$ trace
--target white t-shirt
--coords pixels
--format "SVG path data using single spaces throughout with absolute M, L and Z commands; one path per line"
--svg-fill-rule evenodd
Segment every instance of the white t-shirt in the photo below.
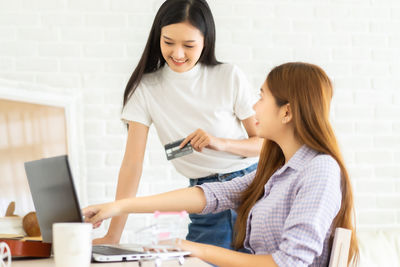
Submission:
M 183 73 L 177 73 L 170 69 L 167 64 L 158 71 L 144 75 L 139 85 L 127 103 L 122 113 L 122 118 L 125 122 L 134 121 L 149 126 L 153 123 L 163 145 L 186 137 L 199 128 L 216 137 L 240 140 L 248 138 L 247 134 L 240 121 L 255 115 L 252 106 L 255 101 L 255 93 L 251 89 L 247 79 L 237 67 L 230 64 L 221 64 L 214 66 L 206 66 L 199 63 L 190 70 Z M 205 148 L 200 152 L 195 151 L 191 154 L 175 159 L 171 161 L 179 173 L 189 178 L 198 178 L 218 173 L 227 173 L 243 169 L 258 161 L 258 157 L 249 158 Z

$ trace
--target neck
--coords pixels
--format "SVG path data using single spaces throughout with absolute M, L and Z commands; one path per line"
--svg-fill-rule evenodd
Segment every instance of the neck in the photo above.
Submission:
M 183 79 L 185 80 L 192 79 L 197 76 L 198 76 L 201 66 L 201 64 L 197 64 L 191 68 L 191 69 L 184 72 L 177 72 L 172 69 L 166 64 L 163 69 L 163 75 L 165 75 L 165 77 L 173 78 L 174 79 L 178 79 L 182 80 Z
M 285 159 L 285 164 L 289 161 L 292 156 L 300 149 L 303 144 L 296 138 L 292 130 L 286 134 L 281 136 L 280 140 L 276 143 L 279 145 L 283 152 Z

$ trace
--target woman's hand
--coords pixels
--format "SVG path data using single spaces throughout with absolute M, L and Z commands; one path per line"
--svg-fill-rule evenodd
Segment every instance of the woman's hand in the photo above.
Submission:
M 119 239 L 116 239 L 107 235 L 101 238 L 98 238 L 94 239 L 92 243 L 93 245 L 106 244 L 117 244 L 119 243 Z
M 225 142 L 223 139 L 215 137 L 209 134 L 203 130 L 201 129 L 197 129 L 197 130 L 186 137 L 184 141 L 180 144 L 180 148 L 184 147 L 189 141 L 191 145 L 196 151 L 201 152 L 203 148 L 207 147 L 208 148 L 220 151 L 223 151 L 225 146 Z
M 83 216 L 85 216 L 85 222 L 87 222 L 92 223 L 94 228 L 98 228 L 101 224 L 104 219 L 107 219 L 116 216 L 120 215 L 120 207 L 118 202 L 110 202 L 110 203 L 95 205 L 89 206 L 83 209 L 82 212 Z
M 179 239 L 179 241 L 177 241 L 177 247 L 182 250 L 189 251 L 191 252 L 191 256 L 202 258 L 203 256 L 204 247 L 202 244 L 186 240 Z
M 197 257 L 201 258 L 203 250 L 204 250 L 204 244 L 199 243 L 186 240 L 177 238 L 173 238 L 175 239 L 169 239 L 160 241 L 158 244 L 159 245 L 168 247 L 174 251 L 175 250 L 182 250 L 191 252 L 191 256 Z

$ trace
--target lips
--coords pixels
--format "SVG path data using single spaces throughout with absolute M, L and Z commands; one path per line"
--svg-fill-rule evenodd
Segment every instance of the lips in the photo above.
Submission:
M 171 58 L 172 61 L 175 65 L 180 66 L 184 64 L 188 61 L 188 59 L 184 60 L 177 60 L 172 57 Z

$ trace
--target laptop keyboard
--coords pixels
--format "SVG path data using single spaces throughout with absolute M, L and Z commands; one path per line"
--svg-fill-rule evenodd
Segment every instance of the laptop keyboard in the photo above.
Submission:
M 107 246 L 93 246 L 92 248 L 92 252 L 97 254 L 108 255 L 123 255 L 140 254 L 144 254 L 144 252 L 129 250 Z

